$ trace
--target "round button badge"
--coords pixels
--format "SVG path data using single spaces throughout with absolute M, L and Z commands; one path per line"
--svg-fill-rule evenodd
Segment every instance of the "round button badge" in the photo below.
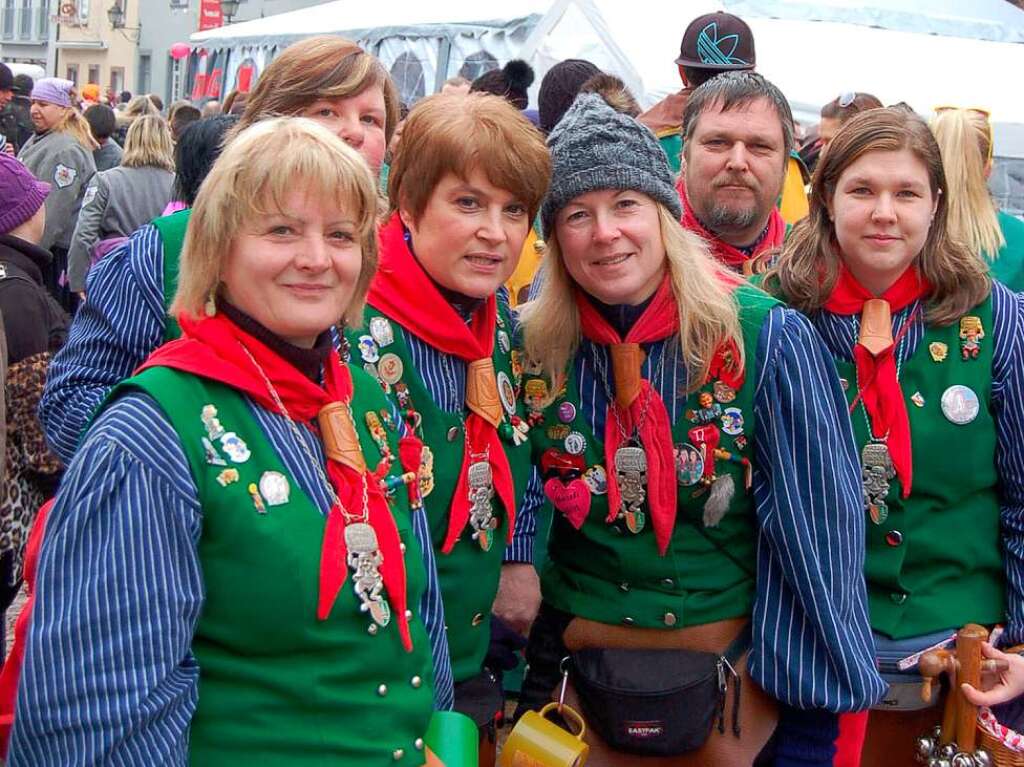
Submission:
M 567 452 L 574 455 L 580 455 L 585 451 L 587 443 L 585 437 L 580 432 L 572 431 L 564 438 L 564 447 Z
M 953 385 L 945 390 L 941 398 L 941 408 L 944 416 L 951 422 L 958 425 L 965 425 L 971 423 L 977 416 L 980 410 L 980 404 L 977 394 L 971 389 L 964 385 Z

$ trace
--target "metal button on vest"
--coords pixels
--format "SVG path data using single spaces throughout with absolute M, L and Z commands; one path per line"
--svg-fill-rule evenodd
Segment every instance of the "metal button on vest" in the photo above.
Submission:
M 661 584 L 663 587 L 671 589 L 675 587 L 675 583 L 673 579 L 669 578 L 664 578 L 666 579 L 662 579 Z
M 480 625 L 483 623 L 484 617 L 482 613 L 476 613 L 473 617 L 471 621 L 471 625 L 475 627 Z
M 414 742 L 414 747 L 418 750 L 422 751 L 424 747 L 424 740 L 421 738 L 417 738 Z
M 382 697 L 387 695 L 388 690 L 387 685 L 383 684 L 380 684 L 377 689 L 378 695 Z
M 368 633 L 372 636 L 378 634 L 378 625 L 375 623 L 368 625 L 367 629 Z
M 677 624 L 677 618 L 675 614 L 671 612 L 668 612 L 664 615 L 663 620 L 665 625 L 671 627 Z
M 621 622 L 625 625 L 629 626 L 634 625 L 635 622 L 633 618 L 629 617 L 624 617 Z
M 892 530 L 887 533 L 885 538 L 887 543 L 890 547 L 897 547 L 901 545 L 903 541 L 903 534 L 897 530 Z
M 411 678 L 410 683 L 413 688 L 417 688 L 421 687 L 422 683 L 422 678 L 417 675 Z
M 898 592 L 894 592 L 890 594 L 890 598 L 893 603 L 897 605 L 902 605 L 906 600 L 907 594 Z
M 454 442 L 457 438 L 459 434 L 459 426 L 451 426 L 447 432 L 447 440 L 450 442 Z
M 630 591 L 630 584 L 627 582 L 622 582 L 619 587 L 621 591 L 626 592 Z
M 404 749 L 396 749 L 393 753 L 393 760 L 397 761 L 401 760 L 404 756 Z
M 406 611 L 405 609 L 405 617 L 407 620 L 411 620 L 413 616 L 413 614 L 411 610 L 407 609 Z

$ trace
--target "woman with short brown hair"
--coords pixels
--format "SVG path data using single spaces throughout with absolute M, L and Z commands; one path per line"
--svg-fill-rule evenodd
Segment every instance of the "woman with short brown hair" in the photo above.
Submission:
M 865 570 L 871 619 L 880 669 L 898 689 L 910 689 L 907 697 L 871 714 L 864 764 L 910 763 L 915 737 L 938 722 L 938 709 L 920 707 L 916 666 L 905 671 L 897 662 L 943 640 L 965 623 L 1006 623 L 1010 645 L 1024 639 L 1024 451 L 1019 437 L 1024 420 L 1024 359 L 1019 346 L 1024 333 L 1024 307 L 1019 297 L 988 277 L 986 263 L 947 233 L 948 191 L 940 149 L 924 121 L 904 109 L 888 108 L 859 113 L 839 130 L 814 177 L 808 218 L 796 226 L 764 284 L 807 316 L 821 332 L 843 379 L 862 465 L 863 509 L 867 533 Z
M 524 634 L 538 600 L 536 575 L 532 565 L 533 509 L 540 501 L 539 486 L 527 487 L 532 476 L 523 409 L 516 401 L 517 362 L 511 351 L 513 328 L 503 284 L 513 270 L 548 183 L 551 162 L 539 132 L 509 102 L 491 95 L 435 95 L 418 102 L 406 119 L 389 178 L 390 219 L 381 227 L 381 264 L 370 291 L 363 324 L 347 331 L 353 356 L 377 379 L 426 446 L 421 485 L 438 561 L 455 685 L 455 709 L 471 716 L 483 729 L 485 750 L 494 748 L 493 716 L 501 706 L 500 682 L 484 664 L 491 632 L 491 612 Z

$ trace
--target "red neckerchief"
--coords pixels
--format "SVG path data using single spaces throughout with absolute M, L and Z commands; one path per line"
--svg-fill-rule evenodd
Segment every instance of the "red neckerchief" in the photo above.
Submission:
M 380 266 L 369 291 L 368 302 L 438 351 L 454 356 L 468 363 L 492 358 L 497 314 L 496 298 L 492 295 L 477 309 L 468 325 L 444 298 L 413 255 L 405 239 L 404 228 L 397 213 L 380 230 Z M 494 426 L 470 410 L 465 417 L 466 437 L 462 466 L 449 511 L 449 524 L 442 551 L 449 554 L 469 520 L 468 469 L 474 455 L 479 456 L 486 453 L 491 467 L 494 489 L 508 513 L 508 542 L 511 542 L 515 521 L 515 496 L 511 469 L 502 443 Z
M 859 393 L 870 418 L 873 435 L 877 438 L 887 438 L 887 445 L 902 486 L 902 497 L 907 498 L 911 491 L 913 471 L 911 434 L 906 404 L 898 378 L 895 354 L 897 343 L 895 342 L 876 356 L 856 342 L 853 351 L 857 373 Z M 915 267 L 908 268 L 892 286 L 881 296 L 876 297 L 861 285 L 846 267 L 842 265 L 836 285 L 823 308 L 837 315 L 860 315 L 866 300 L 880 298 L 888 302 L 892 313 L 898 312 L 913 302 L 929 294 L 932 288 Z
M 664 555 L 670 542 L 677 514 L 677 492 L 671 426 L 665 404 L 661 397 L 648 380 L 642 379 L 639 393 L 627 409 L 623 410 L 613 399 L 609 402 L 605 422 L 604 448 L 607 471 L 609 508 L 608 522 L 613 521 L 620 510 L 621 496 L 616 478 L 614 457 L 623 440 L 618 425 L 620 421 L 629 438 L 640 421 L 646 404 L 647 412 L 638 433 L 647 458 L 648 493 L 647 499 L 659 553 Z M 576 303 L 579 311 L 582 335 L 594 343 L 606 346 L 623 343 L 643 344 L 662 340 L 678 332 L 678 310 L 667 274 L 650 303 L 623 339 L 580 290 L 576 290 Z
M 328 403 L 351 401 L 353 386 L 350 372 L 332 348 L 325 367 L 325 386 L 320 387 L 254 337 L 246 333 L 222 314 L 196 321 L 185 315 L 178 317 L 183 337 L 159 347 L 140 367 L 138 372 L 150 367 L 161 366 L 183 371 L 224 384 L 240 391 L 271 412 L 280 412 L 264 380 L 243 349 L 247 349 L 271 382 L 291 418 L 298 424 L 308 425 Z M 364 481 L 368 491 L 369 523 L 376 532 L 383 560 L 380 570 L 404 646 L 409 651 L 412 647 L 406 610 L 407 604 L 405 567 L 399 534 L 380 483 L 382 466 L 375 473 L 369 469 L 364 474 L 337 461 L 327 459 L 327 474 L 338 497 L 350 514 L 362 513 Z M 345 519 L 340 509 L 334 505 L 327 515 L 321 552 L 318 615 L 320 621 L 327 618 L 347 575 L 346 552 L 344 537 Z
M 777 208 L 773 207 L 769 217 L 766 231 L 750 256 L 724 242 L 715 234 L 707 230 L 695 215 L 688 199 L 682 174 L 677 182 L 677 188 L 683 207 L 683 215 L 681 221 L 682 227 L 699 235 L 707 241 L 715 258 L 722 263 L 738 272 L 749 273 L 744 271 L 744 266 L 754 261 L 762 252 L 782 245 L 785 236 L 786 224 Z

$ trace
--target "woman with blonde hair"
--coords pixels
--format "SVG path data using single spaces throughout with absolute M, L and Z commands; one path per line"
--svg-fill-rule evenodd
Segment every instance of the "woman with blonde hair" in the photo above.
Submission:
M 309 120 L 279 119 L 258 124 L 237 137 L 216 162 L 194 205 L 173 306 L 184 336 L 162 347 L 107 399 L 71 465 L 48 519 L 38 566 L 37 586 L 7 765 L 62 766 L 104 762 L 211 765 L 423 765 L 429 756 L 423 741 L 432 713 L 435 687 L 430 635 L 444 637 L 420 607 L 435 577 L 416 480 L 406 461 L 419 462 L 420 443 L 399 433 L 399 420 L 374 381 L 357 366 L 343 365 L 330 337 L 338 321 L 358 321 L 376 265 L 377 182 L 357 153 Z
M 752 764 L 778 725 L 775 764 L 830 764 L 838 712 L 861 710 L 877 701 L 885 688 L 873 668 L 863 577 L 856 461 L 837 380 L 819 338 L 807 321 L 716 263 L 705 242 L 680 227 L 681 206 L 666 159 L 653 135 L 635 120 L 612 110 L 597 94 L 582 94 L 549 137 L 554 179 L 542 209 L 549 267 L 537 297 L 520 311 L 527 370 L 523 384 L 533 449 L 554 514 L 542 584 L 543 604 L 530 636 L 521 708 L 537 707 L 549 701 L 568 672 L 569 700 L 579 699 L 592 729 L 587 732 L 599 764 L 643 764 L 636 755 L 669 757 L 662 765 Z M 722 693 L 677 691 L 717 666 Z M 637 693 L 629 699 L 601 697 L 609 683 Z M 651 694 L 664 695 L 657 711 L 637 708 Z M 653 730 L 637 721 L 654 718 Z
M 179 333 L 176 324 L 166 311 L 175 290 L 178 260 L 191 215 L 187 209 L 159 218 L 134 232 L 125 246 L 114 250 L 90 271 L 88 301 L 77 322 L 76 332 L 51 367 L 40 416 L 54 449 L 66 462 L 70 461 L 94 410 L 115 384 L 132 373 L 150 351 Z M 380 165 L 385 147 L 397 124 L 398 102 L 394 84 L 377 59 L 349 40 L 333 36 L 320 36 L 300 41 L 282 51 L 262 72 L 239 124 L 245 127 L 276 116 L 305 116 L 323 125 L 359 152 L 375 174 Z
M 31 118 L 36 132 L 22 147 L 18 157 L 38 180 L 49 183 L 52 190 L 46 201 L 46 227 L 39 245 L 53 254 L 53 260 L 45 280 L 52 295 L 60 301 L 66 310 L 73 311 L 78 299 L 69 289 L 66 273 L 71 237 L 81 204 L 82 192 L 96 172 L 93 151 L 99 147 L 90 131 L 88 123 L 76 109 L 77 95 L 72 82 L 56 78 L 43 78 L 35 83 L 31 96 Z
M 924 121 L 903 109 L 888 108 L 858 114 L 839 130 L 815 175 L 808 218 L 796 227 L 764 284 L 806 315 L 819 330 L 843 379 L 862 467 L 862 519 L 867 530 L 866 573 L 870 615 L 879 666 L 895 690 L 884 710 L 871 711 L 864 764 L 902 764 L 911 762 L 915 738 L 939 722 L 939 708 L 921 705 L 918 669 L 897 662 L 945 639 L 966 623 L 1006 624 L 1009 645 L 1024 640 L 1024 470 L 1024 450 L 1019 436 L 1024 419 L 1024 359 L 1019 346 L 1024 333 L 1024 307 L 1019 296 L 989 278 L 985 263 L 949 233 L 950 193 L 939 147 Z
M 929 124 L 941 151 L 949 191 L 948 208 L 948 229 L 950 237 L 965 244 L 988 263 L 992 276 L 1015 291 L 1024 291 L 1024 222 L 1008 213 L 997 208 L 987 185 L 993 163 L 994 137 L 989 114 L 981 110 L 944 107 L 938 109 Z
M 95 174 L 84 194 L 68 257 L 68 279 L 72 290 L 84 297 L 86 275 L 93 264 L 125 240 L 136 229 L 158 217 L 171 199 L 174 176 L 173 144 L 167 123 L 159 115 L 146 115 L 135 120 L 128 131 L 120 166 Z

